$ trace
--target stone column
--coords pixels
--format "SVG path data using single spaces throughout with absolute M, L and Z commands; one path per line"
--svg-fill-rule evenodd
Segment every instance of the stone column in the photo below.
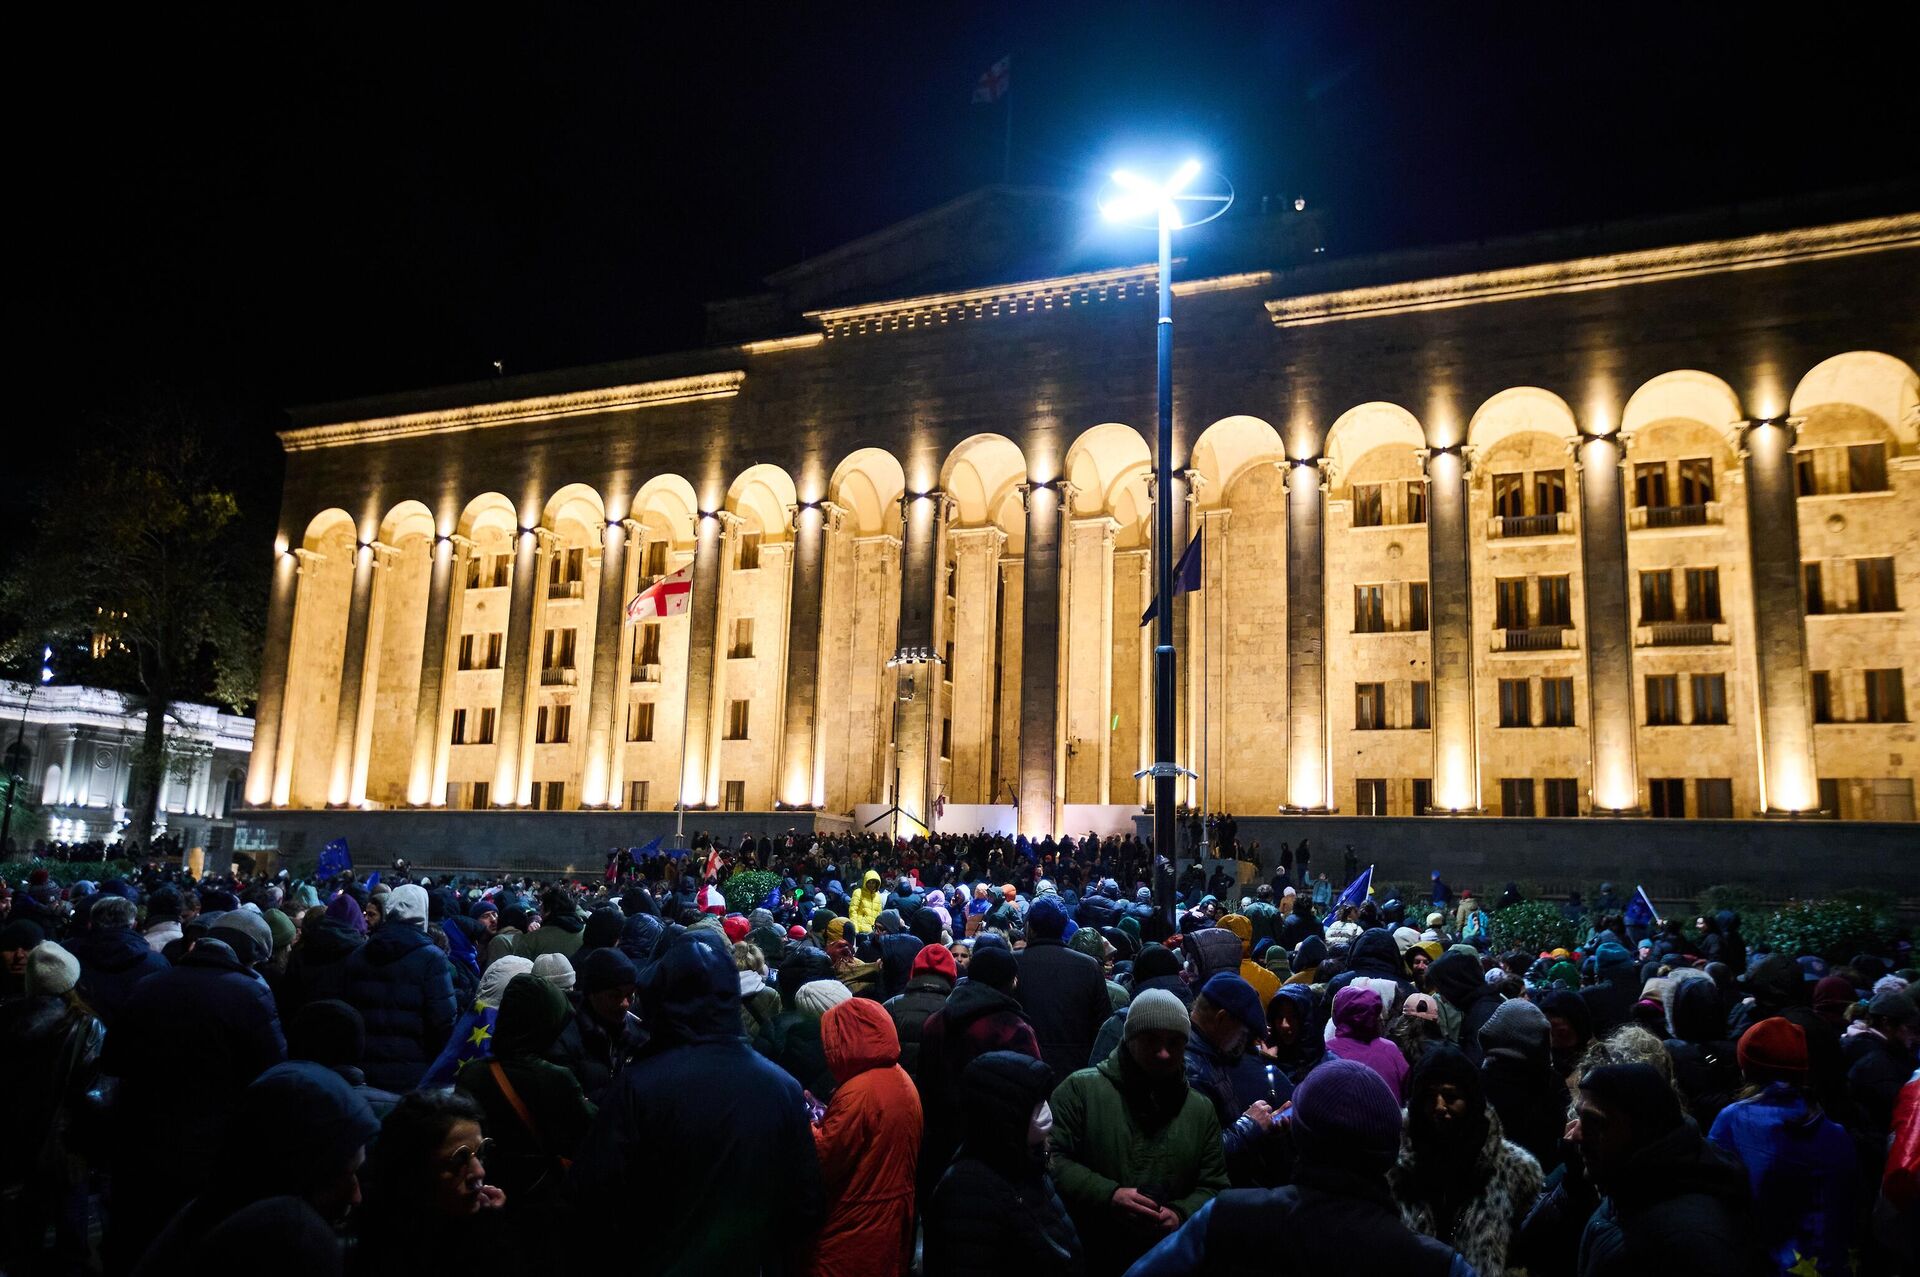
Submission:
M 1063 659 L 1065 696 L 1064 728 L 1068 743 L 1064 764 L 1066 802 L 1106 804 L 1109 800 L 1112 740 L 1113 564 L 1117 522 L 1107 515 L 1072 520 L 1069 531 L 1069 568 L 1065 585 L 1067 625 Z
M 267 615 L 255 719 L 255 729 L 246 782 L 246 801 L 255 807 L 282 801 L 286 786 L 277 784 L 280 753 L 280 728 L 286 693 L 291 639 L 300 568 L 299 556 L 290 550 L 275 557 Z
M 925 494 L 904 494 L 901 499 L 903 537 L 898 645 L 891 663 L 899 670 L 901 703 L 896 707 L 899 726 L 895 743 L 899 784 L 893 800 L 906 812 L 899 825 L 904 834 L 918 827 L 931 828 L 934 769 L 933 717 L 937 711 L 941 640 L 937 606 L 941 590 L 941 551 L 949 498 L 937 491 Z M 906 697 L 904 680 L 911 680 L 911 698 Z
M 954 550 L 957 601 L 953 639 L 953 773 L 951 779 L 951 800 L 964 803 L 989 803 L 1000 801 L 991 794 L 996 634 L 1000 558 L 1006 542 L 1006 534 L 994 525 L 953 530 L 948 533 Z
M 616 712 L 624 699 L 624 651 L 628 550 L 640 533 L 640 525 L 632 520 L 609 521 L 603 530 L 596 605 L 592 671 L 588 696 L 584 770 L 579 804 L 586 808 L 616 806 L 614 755 L 621 735 L 616 725 L 624 720 Z
M 537 596 L 544 586 L 547 553 L 546 539 L 534 529 L 526 528 L 516 534 L 503 662 L 501 703 L 496 735 L 496 768 L 489 802 L 496 807 L 518 807 L 523 783 L 522 764 L 526 755 L 527 713 L 531 682 L 535 675 L 532 650 L 537 634 Z
M 1233 806 L 1228 787 L 1230 755 L 1225 688 L 1229 674 L 1225 633 L 1228 627 L 1227 545 L 1233 510 L 1225 506 L 1200 509 L 1195 502 L 1194 520 L 1201 543 L 1201 588 L 1183 597 L 1189 613 L 1195 693 L 1193 714 L 1198 743 L 1194 751 L 1198 805 L 1203 811 L 1226 810 Z
M 815 801 L 816 748 L 821 664 L 822 604 L 826 572 L 825 545 L 829 503 L 818 501 L 800 504 L 791 511 L 794 534 L 784 689 L 783 738 L 776 770 L 776 794 L 788 806 L 812 806 Z
M 1201 800 L 1200 762 L 1205 744 L 1202 728 L 1202 668 L 1197 638 L 1205 621 L 1200 591 L 1172 600 L 1176 654 L 1176 749 L 1174 761 L 1190 774 L 1178 778 L 1177 792 L 1189 807 L 1197 807 Z M 1173 508 L 1173 544 L 1169 551 L 1176 564 L 1200 526 L 1199 492 L 1206 479 L 1198 470 L 1177 471 L 1171 485 Z M 1151 581 L 1157 589 L 1157 575 Z
M 1026 516 L 1023 574 L 1023 612 L 1019 724 L 1019 830 L 1035 838 L 1053 833 L 1056 825 L 1057 747 L 1060 731 L 1058 708 L 1060 643 L 1063 503 L 1061 493 L 1052 485 L 1021 484 L 1020 492 Z
M 1422 458 L 1428 486 L 1432 700 L 1431 715 L 1434 752 L 1431 801 L 1437 811 L 1476 811 L 1481 804 L 1473 678 L 1474 660 L 1468 525 L 1468 458 L 1463 444 L 1425 451 Z
M 690 598 L 683 755 L 680 800 L 691 807 L 706 803 L 713 741 L 713 690 L 715 681 L 716 641 L 725 545 L 730 525 L 738 519 L 723 512 L 703 512 L 696 516 L 696 540 Z
M 296 672 L 288 669 L 281 683 L 283 693 L 275 719 L 279 729 L 275 735 L 272 763 L 272 787 L 269 802 L 274 806 L 285 806 L 290 802 L 299 734 L 297 722 L 294 730 L 287 730 L 287 704 L 283 689 Z M 296 585 L 289 590 L 289 634 L 297 634 L 301 628 L 299 621 L 303 612 L 316 605 L 317 600 L 310 594 L 302 595 Z M 301 578 L 321 570 L 327 556 L 303 548 L 292 551 L 296 563 L 295 576 Z M 257 736 L 255 754 L 259 755 L 259 744 Z M 317 742 L 309 742 L 308 749 L 312 749 Z
M 456 609 L 463 605 L 465 567 L 473 544 L 465 537 L 454 535 L 435 538 L 429 586 L 407 794 L 410 806 L 443 806 L 445 802 L 445 774 L 450 743 L 442 720 L 449 649 L 458 641 L 460 625 L 456 623 Z
M 1324 810 L 1330 807 L 1330 750 L 1326 690 L 1325 547 L 1324 543 L 1326 464 L 1322 458 L 1295 458 L 1286 463 L 1288 561 L 1286 587 L 1288 670 L 1288 807 L 1305 810 Z
M 1592 806 L 1597 811 L 1638 810 L 1637 734 L 1633 693 L 1633 636 L 1627 577 L 1626 522 L 1623 477 L 1627 438 L 1617 434 L 1582 435 L 1574 447 L 1580 474 L 1582 564 L 1588 662 L 1589 731 L 1592 753 Z
M 328 805 L 352 805 L 364 797 L 367 739 L 371 729 L 372 703 L 370 680 L 375 672 L 368 655 L 378 644 L 377 613 L 378 581 L 385 547 L 367 541 L 357 548 L 349 605 L 328 792 Z
M 66 805 L 74 800 L 68 796 L 76 792 L 73 780 L 73 769 L 76 743 L 80 735 L 80 729 L 76 727 L 62 728 L 62 741 L 63 749 L 59 792 L 44 795 L 44 801 L 57 805 Z
M 1797 433 L 1793 420 L 1780 418 L 1743 422 L 1737 445 L 1744 461 L 1754 616 L 1763 815 L 1815 811 L 1819 797 L 1810 711 L 1796 482 L 1793 452 Z

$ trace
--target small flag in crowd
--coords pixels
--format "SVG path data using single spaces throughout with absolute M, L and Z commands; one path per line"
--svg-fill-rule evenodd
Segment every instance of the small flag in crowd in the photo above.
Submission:
M 448 1041 L 438 1056 L 429 1067 L 420 1085 L 427 1087 L 442 1087 L 452 1085 L 461 1066 L 472 1060 L 491 1056 L 492 1039 L 498 1012 L 497 1007 L 483 1007 L 476 1003 L 458 1020 Z
M 369 890 L 381 881 L 380 871 L 375 870 L 369 874 L 362 884 L 363 887 Z
M 1373 892 L 1371 881 L 1375 867 L 1371 865 L 1345 888 L 1335 902 L 1336 906 L 1364 904 Z
M 339 837 L 326 843 L 320 856 L 315 876 L 324 882 L 353 867 L 347 840 Z
M 668 575 L 638 593 L 627 605 L 626 616 L 629 621 L 684 615 L 690 610 L 692 564 Z
M 451 959 L 465 968 L 477 978 L 481 972 L 478 951 L 464 929 L 450 920 L 443 930 L 448 942 L 448 952 Z
M 1010 54 L 998 60 L 981 75 L 976 83 L 971 100 L 973 104 L 993 104 L 1005 97 L 1010 90 L 1010 68 L 1011 58 Z
M 1174 597 L 1179 596 L 1201 588 L 1203 569 L 1202 535 L 1196 533 L 1174 567 Z M 1140 624 L 1144 627 L 1153 621 L 1157 615 L 1160 601 L 1157 595 L 1142 616 Z

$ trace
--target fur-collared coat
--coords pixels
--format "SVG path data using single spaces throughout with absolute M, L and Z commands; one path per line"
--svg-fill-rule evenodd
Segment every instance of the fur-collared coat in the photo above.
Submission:
M 1488 1129 L 1476 1166 L 1480 1188 L 1462 1209 L 1450 1235 L 1443 1233 L 1430 1203 L 1418 1199 L 1411 1144 L 1404 1134 L 1398 1160 L 1389 1173 L 1389 1182 L 1403 1222 L 1414 1231 L 1450 1244 L 1482 1277 L 1501 1277 L 1507 1270 L 1507 1259 L 1513 1236 L 1535 1203 L 1542 1185 L 1542 1171 L 1532 1155 L 1504 1139 L 1498 1115 L 1489 1107 L 1486 1112 Z

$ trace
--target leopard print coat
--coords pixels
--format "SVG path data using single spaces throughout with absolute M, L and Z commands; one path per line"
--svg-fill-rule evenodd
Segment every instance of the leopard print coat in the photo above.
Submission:
M 1431 1205 L 1418 1198 L 1411 1145 L 1404 1131 L 1399 1158 L 1389 1174 L 1389 1182 L 1402 1219 L 1410 1229 L 1450 1244 L 1483 1277 L 1500 1277 L 1507 1272 L 1508 1255 L 1513 1236 L 1535 1202 L 1542 1185 L 1542 1171 L 1532 1155 L 1504 1139 L 1497 1113 L 1487 1108 L 1488 1131 L 1476 1166 L 1482 1182 L 1479 1192 L 1462 1208 L 1450 1234 L 1444 1233 Z

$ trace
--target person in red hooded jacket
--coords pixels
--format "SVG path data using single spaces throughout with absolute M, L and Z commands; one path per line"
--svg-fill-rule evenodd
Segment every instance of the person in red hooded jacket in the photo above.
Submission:
M 813 1133 L 829 1210 L 812 1253 L 810 1273 L 823 1277 L 900 1277 L 910 1269 L 913 1248 L 916 1173 L 922 1133 L 922 1111 L 915 1085 L 898 1063 L 901 1048 L 891 1016 L 878 1002 L 856 998 L 834 1005 L 821 1019 L 822 1044 L 838 1089 Z

